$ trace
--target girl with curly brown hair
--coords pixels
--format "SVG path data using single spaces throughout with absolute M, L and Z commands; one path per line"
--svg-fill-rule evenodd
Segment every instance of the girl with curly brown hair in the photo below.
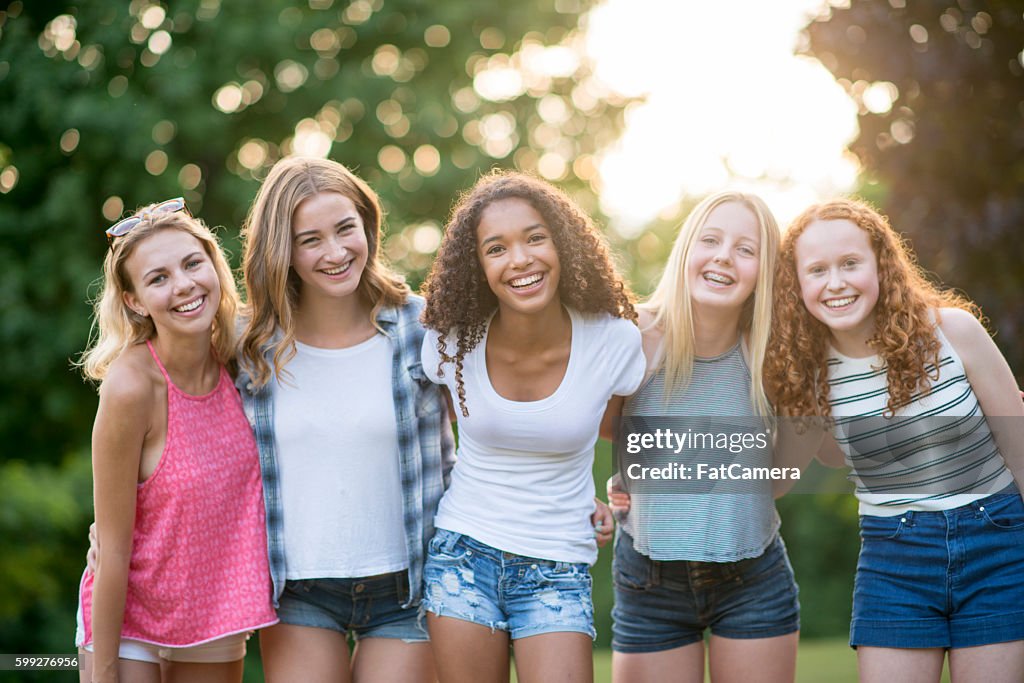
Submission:
M 862 543 L 855 581 L 850 645 L 857 648 L 861 681 L 939 681 L 948 649 L 952 681 L 1024 681 L 1024 526 L 1024 409 L 1010 368 L 977 317 L 978 307 L 954 293 L 940 290 L 925 279 L 902 240 L 883 216 L 862 201 L 839 199 L 810 207 L 796 219 L 783 240 L 776 284 L 775 327 L 766 365 L 772 396 L 781 415 L 826 417 L 829 431 L 850 464 L 859 502 Z
M 592 465 L 600 420 L 610 397 L 632 394 L 642 379 L 644 364 L 630 291 L 615 270 L 607 245 L 588 217 L 563 193 L 547 183 L 522 173 L 496 172 L 481 179 L 457 204 L 424 289 L 428 302 L 422 318 L 429 331 L 422 347 L 424 372 L 458 398 L 459 456 L 435 521 L 438 530 L 428 549 L 424 603 L 440 678 L 444 681 L 508 680 L 510 639 L 520 681 L 592 681 L 593 616 L 589 567 L 596 559 Z

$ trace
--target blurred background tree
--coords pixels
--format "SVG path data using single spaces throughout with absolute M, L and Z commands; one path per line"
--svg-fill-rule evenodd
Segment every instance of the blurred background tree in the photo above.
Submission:
M 859 135 L 850 147 L 864 167 L 862 194 L 875 200 L 889 216 L 893 226 L 909 237 L 922 265 L 946 284 L 960 288 L 982 306 L 1004 354 L 1020 378 L 1024 378 L 1024 296 L 1024 240 L 1020 239 L 1024 216 L 1024 2 L 1019 0 L 853 0 L 846 8 L 835 8 L 807 26 L 803 50 L 823 62 L 859 106 Z

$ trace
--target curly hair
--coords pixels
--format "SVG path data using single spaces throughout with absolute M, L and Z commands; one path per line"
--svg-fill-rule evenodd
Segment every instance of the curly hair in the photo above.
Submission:
M 811 315 L 803 303 L 796 265 L 795 248 L 799 238 L 814 221 L 848 220 L 867 232 L 877 261 L 879 293 L 875 309 L 875 333 L 867 342 L 887 367 L 888 400 L 886 414 L 890 415 L 911 401 L 916 392 L 928 393 L 932 380 L 937 379 L 940 343 L 936 334 L 936 326 L 941 306 L 965 309 L 980 319 L 980 308 L 954 291 L 942 290 L 927 280 L 908 246 L 884 216 L 867 203 L 858 200 L 842 198 L 811 206 L 795 219 L 784 236 L 776 270 L 773 334 L 769 343 L 766 366 L 766 377 L 770 395 L 780 415 L 798 417 L 817 416 L 830 417 L 827 359 L 830 336 L 829 328 Z
M 551 231 L 561 271 L 557 293 L 564 304 L 584 313 L 602 312 L 636 322 L 633 293 L 616 269 L 606 240 L 587 215 L 563 192 L 539 178 L 520 172 L 495 170 L 482 178 L 460 198 L 453 210 L 441 246 L 421 290 L 428 301 L 421 319 L 425 326 L 441 333 L 438 343 L 440 359 L 438 374 L 446 362 L 454 363 L 459 405 L 463 416 L 468 416 L 462 371 L 464 358 L 483 338 L 487 321 L 499 302 L 488 284 L 477 254 L 477 229 L 485 209 L 493 203 L 508 199 L 520 199 L 529 203 L 543 218 Z M 454 355 L 448 353 L 445 337 L 452 332 L 456 333 L 457 345 Z

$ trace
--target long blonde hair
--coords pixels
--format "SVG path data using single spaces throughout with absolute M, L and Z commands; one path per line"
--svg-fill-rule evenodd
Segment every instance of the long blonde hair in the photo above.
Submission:
M 755 195 L 726 190 L 706 197 L 693 209 L 680 229 L 661 278 L 653 293 L 640 308 L 653 314 L 652 326 L 662 330 L 662 354 L 658 366 L 664 368 L 666 392 L 687 386 L 692 375 L 695 355 L 695 334 L 689 282 L 688 263 L 693 244 L 711 212 L 723 204 L 735 202 L 748 208 L 756 217 L 760 235 L 759 270 L 754 292 L 744 305 L 739 329 L 747 335 L 750 355 L 751 402 L 760 417 L 771 417 L 773 411 L 763 386 L 763 367 L 771 329 L 772 289 L 776 257 L 780 240 L 780 233 L 776 220 L 762 199 Z
M 153 337 L 157 333 L 152 319 L 138 314 L 129 308 L 124 301 L 124 293 L 134 291 L 131 279 L 125 268 L 126 261 L 144 240 L 163 230 L 179 230 L 197 238 L 213 264 L 219 281 L 221 293 L 212 328 L 212 346 L 215 357 L 221 364 L 229 365 L 233 362 L 235 353 L 235 321 L 239 303 L 238 294 L 232 272 L 215 235 L 201 220 L 183 212 L 153 214 L 148 211 L 156 205 L 152 204 L 139 209 L 134 215 L 143 218 L 130 232 L 114 239 L 104 261 L 101 290 L 94 302 L 94 319 L 89 345 L 76 364 L 88 379 L 101 382 L 106 376 L 112 363 L 130 347 Z
M 375 320 L 380 307 L 404 304 L 409 290 L 403 279 L 391 271 L 379 257 L 382 213 L 377 195 L 367 184 L 339 163 L 324 158 L 285 158 L 274 165 L 256 196 L 242 231 L 245 244 L 243 255 L 243 276 L 247 297 L 245 310 L 246 326 L 241 336 L 239 353 L 242 361 L 249 367 L 256 388 L 261 387 L 269 381 L 272 370 L 279 379 L 283 368 L 295 353 L 295 332 L 294 311 L 298 303 L 300 280 L 291 268 L 293 234 L 292 223 L 295 210 L 306 199 L 325 192 L 337 192 L 353 202 L 363 222 L 368 248 L 368 257 L 356 292 L 371 309 L 371 319 Z M 272 344 L 273 371 L 263 353 L 279 329 L 282 336 Z

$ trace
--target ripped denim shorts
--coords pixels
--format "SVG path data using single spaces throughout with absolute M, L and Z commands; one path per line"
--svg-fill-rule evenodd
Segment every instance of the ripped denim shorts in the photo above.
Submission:
M 430 543 L 424 571 L 425 581 L 424 610 L 439 616 L 455 618 L 508 632 L 513 640 L 549 632 L 581 632 L 595 639 L 591 586 L 588 564 L 559 562 L 522 556 L 496 549 L 459 533 L 438 529 Z

